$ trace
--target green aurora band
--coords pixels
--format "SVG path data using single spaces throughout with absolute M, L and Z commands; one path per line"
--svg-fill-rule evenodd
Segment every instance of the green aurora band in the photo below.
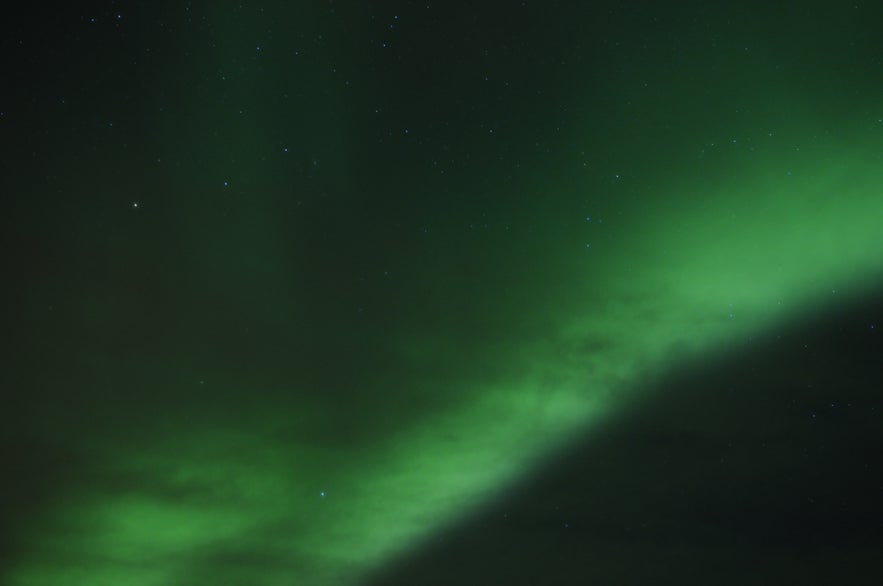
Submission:
M 333 387 L 352 387 L 345 406 L 316 391 L 323 381 L 296 374 L 301 361 L 274 378 L 260 370 L 285 361 L 284 343 L 256 347 L 264 356 L 253 369 L 218 366 L 210 377 L 199 363 L 224 363 L 209 343 L 177 340 L 146 358 L 140 371 L 155 374 L 130 384 L 161 399 L 192 395 L 170 410 L 135 404 L 144 413 L 114 420 L 114 405 L 103 423 L 67 419 L 63 409 L 31 414 L 33 437 L 78 438 L 68 447 L 84 473 L 68 478 L 16 538 L 21 553 L 4 581 L 12 586 L 155 586 L 166 584 L 345 585 L 418 548 L 437 532 L 480 509 L 532 470 L 536 463 L 647 391 L 661 372 L 764 335 L 784 323 L 876 286 L 883 252 L 883 132 L 863 132 L 861 105 L 837 117 L 808 107 L 804 89 L 759 75 L 741 95 L 709 98 L 713 111 L 789 112 L 774 124 L 759 113 L 734 140 L 719 127 L 702 130 L 707 112 L 690 117 L 692 84 L 674 78 L 653 97 L 607 108 L 603 124 L 588 111 L 574 116 L 574 125 L 543 159 L 505 189 L 515 204 L 491 212 L 493 228 L 482 234 L 463 229 L 447 241 L 423 241 L 415 254 L 390 258 L 389 273 L 398 280 L 396 319 L 376 338 L 337 322 L 304 343 L 344 347 Z M 285 256 L 285 228 L 272 198 L 254 200 L 239 225 L 213 235 L 195 212 L 209 197 L 189 171 L 171 171 L 169 182 L 198 194 L 183 205 L 175 233 L 200 278 L 223 309 L 266 285 L 261 304 L 279 308 L 286 298 L 304 299 L 301 273 L 308 254 Z M 260 193 L 280 170 L 255 154 L 267 141 L 270 114 L 256 114 L 259 123 L 241 123 L 202 159 L 209 169 L 220 169 L 228 148 L 241 149 L 248 172 L 238 179 L 242 192 Z M 327 97 L 307 135 L 354 141 L 336 115 L 351 106 L 343 93 Z M 109 327 L 139 294 L 93 293 L 81 306 L 102 305 L 100 329 Z M 256 315 L 283 340 L 297 339 L 301 308 L 281 310 L 280 318 L 267 308 Z M 669 142 L 654 119 L 672 107 L 688 129 Z M 603 170 L 586 172 L 568 161 L 581 150 L 607 154 Z M 244 100 L 277 83 L 272 69 L 236 89 Z M 334 186 L 342 192 L 359 187 L 345 160 L 336 160 Z M 423 182 L 424 198 L 448 197 L 418 171 L 408 171 L 402 181 Z M 222 114 L 204 111 L 191 124 L 210 128 Z M 168 159 L 199 148 L 196 141 L 168 147 Z M 230 285 L 226 271 L 256 279 L 257 285 Z M 211 90 L 196 88 L 191 110 L 200 111 Z M 85 348 L 80 356 L 97 365 L 101 351 Z M 466 316 L 456 317 L 462 299 L 476 300 Z M 306 84 L 322 87 L 324 74 L 316 68 Z M 648 146 L 667 151 L 664 161 L 647 154 Z M 318 164 L 336 157 L 331 145 Z M 438 224 L 454 225 L 453 210 Z M 472 193 L 489 189 L 483 178 Z M 353 355 L 374 346 L 367 359 Z M 697 57 L 691 71 L 707 66 Z M 372 370 L 373 359 L 388 367 Z

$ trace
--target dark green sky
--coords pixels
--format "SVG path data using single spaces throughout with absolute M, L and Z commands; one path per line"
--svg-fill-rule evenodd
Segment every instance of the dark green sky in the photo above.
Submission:
M 604 453 L 618 482 L 626 482 L 642 442 L 624 445 L 620 435 L 652 418 L 682 472 L 702 464 L 699 446 L 738 442 L 749 429 L 736 425 L 693 426 L 708 414 L 693 389 L 712 402 L 730 365 L 758 363 L 745 384 L 773 403 L 766 424 L 783 454 L 799 453 L 803 437 L 781 407 L 824 379 L 826 400 L 858 411 L 855 437 L 828 442 L 844 452 L 881 441 L 872 370 L 848 365 L 855 356 L 877 356 L 873 302 L 883 259 L 883 47 L 880 8 L 871 3 L 547 2 L 102 2 L 47 11 L 40 6 L 11 12 L 2 25 L 0 112 L 7 340 L 2 439 L 8 479 L 0 492 L 0 571 L 9 585 L 351 585 L 382 576 L 419 585 L 461 566 L 468 575 L 499 576 L 478 555 L 460 563 L 431 552 L 442 534 L 465 544 L 458 531 L 533 488 L 537 472 L 568 453 Z M 834 345 L 809 375 L 778 334 L 847 311 L 856 345 Z M 753 443 L 732 475 L 777 475 L 776 454 Z M 503 534 L 543 562 L 562 535 L 555 531 Z M 626 506 L 617 491 L 599 491 L 594 503 L 562 496 L 582 519 L 591 505 L 611 511 Z M 700 471 L 673 477 L 693 481 L 697 511 L 718 484 Z M 697 513 L 674 532 L 694 545 L 710 526 Z M 682 388 L 662 382 L 713 357 L 716 364 Z M 774 514 L 792 485 L 778 485 L 763 526 L 778 536 Z M 880 477 L 877 470 L 838 490 L 863 496 Z M 775 545 L 748 530 L 746 556 Z M 601 529 L 572 547 L 595 551 L 608 534 Z M 586 580 L 578 566 L 566 566 L 547 580 Z M 776 571 L 811 575 L 801 557 Z M 722 398 L 739 414 L 750 408 L 730 394 Z M 540 524 L 555 516 L 527 500 Z M 841 397 L 842 368 L 857 373 Z M 727 535 L 733 525 L 720 518 L 710 529 Z M 641 545 L 650 561 L 665 554 Z M 745 348 L 766 339 L 762 353 Z M 585 475 L 572 481 L 584 493 Z

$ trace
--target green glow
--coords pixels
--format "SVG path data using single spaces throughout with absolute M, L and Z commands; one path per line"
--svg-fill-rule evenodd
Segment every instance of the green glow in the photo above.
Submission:
M 811 306 L 868 285 L 867 274 L 879 269 L 883 239 L 878 224 L 883 176 L 872 163 L 857 165 L 855 155 L 848 175 L 865 179 L 848 181 L 837 164 L 788 187 L 771 180 L 766 190 L 762 174 L 726 205 L 721 194 L 703 210 L 646 210 L 646 224 L 621 230 L 645 232 L 646 238 L 607 255 L 603 268 L 586 284 L 575 273 L 568 296 L 582 292 L 592 303 L 574 303 L 550 316 L 559 320 L 555 338 L 513 341 L 502 352 L 506 372 L 487 384 L 463 380 L 458 405 L 398 426 L 367 444 L 334 448 L 286 439 L 289 413 L 308 408 L 293 400 L 259 409 L 242 423 L 204 421 L 164 437 L 160 430 L 133 444 L 94 447 L 108 469 L 132 478 L 132 493 L 90 489 L 76 505 L 49 514 L 49 536 L 63 526 L 61 542 L 35 536 L 34 558 L 25 560 L 11 584 L 104 583 L 161 584 L 202 566 L 190 583 L 210 583 L 217 568 L 207 552 L 242 560 L 255 551 L 273 561 L 261 584 L 284 584 L 294 574 L 319 583 L 347 583 L 374 565 L 406 551 L 441 527 L 474 509 L 528 469 L 531 462 L 617 405 L 617 393 L 642 388 L 648 371 L 731 339 L 741 340 Z M 425 361 L 449 341 L 426 338 L 400 340 L 402 360 Z M 248 576 L 256 569 L 247 564 L 224 570 Z M 841 185 L 839 198 L 823 198 L 833 185 Z M 433 381 L 414 378 L 407 384 L 433 387 Z M 670 224 L 682 226 L 676 237 L 666 236 Z M 64 530 L 80 536 L 71 545 Z M 56 567 L 46 562 L 64 552 Z
M 371 325 L 380 335 L 349 343 L 351 317 L 334 317 L 324 334 L 310 328 L 310 286 L 349 301 L 333 269 L 310 268 L 310 246 L 335 246 L 309 232 L 308 220 L 291 229 L 277 214 L 289 209 L 273 176 L 278 168 L 254 154 L 276 139 L 272 113 L 256 112 L 248 123 L 228 126 L 218 153 L 206 157 L 212 178 L 225 176 L 226 148 L 248 160 L 244 177 L 232 179 L 248 204 L 236 225 L 220 223 L 221 212 L 199 210 L 217 194 L 195 170 L 170 171 L 180 190 L 195 189 L 173 221 L 176 243 L 196 260 L 180 260 L 180 273 L 206 286 L 208 303 L 232 314 L 244 298 L 256 307 L 241 321 L 262 330 L 269 340 L 233 366 L 225 362 L 224 343 L 238 349 L 238 334 L 219 342 L 182 327 L 179 340 L 143 359 L 151 378 L 123 383 L 172 406 L 152 409 L 152 397 L 114 408 L 93 426 L 55 411 L 34 415 L 36 435 L 78 438 L 71 450 L 89 464 L 19 537 L 23 552 L 5 580 L 10 586 L 87 585 L 159 586 L 168 584 L 345 585 L 413 550 L 442 528 L 474 512 L 531 470 L 535 463 L 653 384 L 655 374 L 705 352 L 740 343 L 795 317 L 876 284 L 872 279 L 883 267 L 883 170 L 873 152 L 883 144 L 883 134 L 830 133 L 831 119 L 795 112 L 770 137 L 751 128 L 753 150 L 709 163 L 695 154 L 720 133 L 694 130 L 669 144 L 665 162 L 643 153 L 634 175 L 616 162 L 596 172 L 542 166 L 521 184 L 498 189 L 500 199 L 529 203 L 498 206 L 493 229 L 486 238 L 469 231 L 469 202 L 437 214 L 438 230 L 459 233 L 403 252 L 396 242 L 371 275 L 388 268 L 397 288 L 377 295 L 396 307 Z M 337 118 L 368 97 L 350 97 L 342 85 L 324 102 L 314 96 L 317 120 L 303 134 L 324 139 L 317 158 L 336 171 L 319 186 L 338 198 L 360 189 L 355 164 L 333 149 L 336 141 L 358 143 L 365 138 Z M 564 160 L 585 141 L 601 152 L 617 132 L 598 133 L 586 114 L 549 155 Z M 333 383 L 300 373 L 310 365 L 297 353 L 323 344 L 336 351 Z M 803 95 L 784 83 L 771 87 L 759 86 L 726 106 L 761 107 L 775 94 L 782 105 Z M 227 96 L 252 104 L 288 81 L 253 74 Z M 103 314 L 101 332 L 129 310 L 129 297 L 115 305 L 84 293 L 80 311 Z M 340 86 L 318 63 L 297 83 Z M 663 98 L 681 113 L 692 89 L 675 84 Z M 420 177 L 426 199 L 451 197 L 420 171 L 402 171 Z M 209 128 L 228 113 L 221 106 L 197 119 Z M 223 63 L 239 50 L 232 41 L 208 62 Z M 213 87 L 193 97 L 186 109 L 196 112 Z M 86 363 L 101 362 L 101 351 L 78 353 Z M 169 158 L 187 153 L 192 146 L 171 146 Z M 630 150 L 624 138 L 610 158 Z M 370 227 L 359 234 L 381 240 Z M 205 376 L 207 384 L 193 391 L 194 382 Z M 360 63 L 352 55 L 339 68 Z M 136 252 L 149 257 L 149 242 Z

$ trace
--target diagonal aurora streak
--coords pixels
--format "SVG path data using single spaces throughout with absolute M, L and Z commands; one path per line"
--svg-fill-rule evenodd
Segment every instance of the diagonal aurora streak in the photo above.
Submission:
M 236 57 L 262 24 L 217 10 L 217 41 L 204 67 L 169 55 L 177 80 L 199 79 L 202 70 L 228 70 L 238 84 L 210 102 L 227 80 L 153 90 L 181 109 L 180 117 L 155 131 L 165 159 L 193 162 L 157 172 L 176 197 L 164 203 L 171 243 L 121 236 L 121 252 L 143 260 L 156 245 L 177 271 L 161 291 L 181 291 L 179 313 L 149 352 L 97 382 L 49 377 L 53 389 L 71 385 L 71 403 L 89 403 L 90 417 L 31 406 L 25 437 L 36 438 L 64 463 L 32 521 L 15 528 L 16 555 L 4 578 L 11 586 L 73 585 L 260 584 L 352 585 L 384 564 L 392 563 L 504 493 L 547 455 L 588 433 L 649 389 L 660 372 L 751 341 L 790 321 L 876 286 L 883 263 L 883 169 L 878 162 L 883 136 L 863 129 L 861 105 L 833 116 L 789 105 L 809 102 L 802 91 L 758 73 L 751 88 L 731 98 L 727 82 L 702 113 L 691 114 L 695 90 L 689 76 L 667 81 L 661 93 L 622 107 L 594 97 L 605 121 L 583 111 L 548 154 L 512 147 L 527 170 L 508 184 L 500 168 L 476 169 L 458 187 L 475 197 L 432 213 L 433 233 L 455 234 L 444 239 L 384 243 L 387 209 L 372 211 L 377 194 L 419 186 L 426 199 L 451 201 L 450 185 L 421 168 L 401 170 L 401 186 L 385 179 L 401 166 L 384 152 L 364 154 L 380 170 L 368 177 L 352 153 L 365 150 L 364 122 L 342 120 L 378 88 L 353 98 L 335 77 L 360 65 L 359 56 L 340 57 L 332 40 L 298 77 L 280 65 L 252 66 L 256 57 Z M 73 284 L 76 303 L 90 331 L 105 332 L 148 296 L 132 286 L 112 295 L 93 285 Z M 313 183 L 303 188 L 305 205 L 290 202 L 288 168 L 261 150 L 268 143 L 279 153 L 297 150 Z M 365 260 L 379 283 L 351 292 L 341 273 L 358 272 L 361 246 L 376 248 L 383 261 Z M 736 140 L 712 120 L 738 108 L 761 112 Z M 85 342 L 70 351 L 90 364 L 101 364 L 112 342 Z M 564 160 L 583 147 L 595 154 L 594 171 L 562 169 Z M 654 123 L 668 109 L 686 123 L 676 140 Z M 465 227 L 477 218 L 474 200 L 491 210 L 493 228 L 482 233 Z M 316 7 L 298 13 L 302 32 L 329 26 Z M 338 217 L 355 208 L 354 218 L 338 221 L 357 234 L 346 244 L 336 243 Z M 277 106 L 270 95 L 307 93 L 295 106 Z M 493 150 L 478 138 L 465 138 L 454 149 Z M 228 123 L 226 107 L 242 103 L 255 107 Z M 550 123 L 541 116 L 520 130 L 527 136 Z M 310 115 L 285 122 L 285 110 L 308 107 Z M 293 53 L 300 37 L 294 33 L 275 48 Z M 721 66 L 744 76 L 754 65 L 733 62 Z M 421 211 L 407 208 L 404 224 L 420 225 Z M 707 63 L 698 55 L 686 69 L 703 72 Z M 311 258 L 319 248 L 333 250 L 322 263 Z M 351 303 L 353 311 L 340 318 L 336 303 Z M 254 306 L 248 321 L 236 312 L 247 303 Z M 295 137 L 282 148 L 279 127 Z M 310 216 L 286 222 L 302 208 Z M 215 321 L 235 323 L 235 335 Z M 149 201 L 137 213 L 150 218 Z
M 609 255 L 600 281 L 606 294 L 580 313 L 563 315 L 556 336 L 507 348 L 511 370 L 490 383 L 463 380 L 469 400 L 401 426 L 367 444 L 330 447 L 300 442 L 291 433 L 290 413 L 313 408 L 296 402 L 247 408 L 244 417 L 211 417 L 193 424 L 168 416 L 162 428 L 120 445 L 98 436 L 88 452 L 131 489 L 122 491 L 115 482 L 83 488 L 72 502 L 48 512 L 48 528 L 29 536 L 31 556 L 14 572 L 11 584 L 87 583 L 144 585 L 177 582 L 210 584 L 217 571 L 266 584 L 284 584 L 295 574 L 308 583 L 346 584 L 382 562 L 403 554 L 442 527 L 471 512 L 529 470 L 532 462 L 593 424 L 652 379 L 652 373 L 690 357 L 765 332 L 783 320 L 871 285 L 868 275 L 880 269 L 881 234 L 878 225 L 883 177 L 873 164 L 857 165 L 853 154 L 848 165 L 833 164 L 786 186 L 780 178 L 757 175 L 742 191 L 733 186 L 701 209 L 681 210 L 675 214 L 682 227 L 675 239 L 650 218 L 662 210 L 646 210 L 647 223 L 626 229 L 647 234 L 646 243 L 665 242 Z M 418 361 L 450 340 L 401 339 L 401 361 Z M 590 296 L 598 287 L 575 279 L 570 285 Z M 414 378 L 407 384 L 433 386 L 433 381 Z

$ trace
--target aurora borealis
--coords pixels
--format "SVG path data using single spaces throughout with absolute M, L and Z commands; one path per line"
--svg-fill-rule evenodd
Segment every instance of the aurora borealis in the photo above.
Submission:
M 865 508 L 882 477 L 871 447 L 880 443 L 880 402 L 874 375 L 883 255 L 883 8 L 859 3 L 541 2 L 99 2 L 52 12 L 28 9 L 3 24 L 3 87 L 0 92 L 7 311 L 0 576 L 11 586 L 307 585 L 475 583 L 649 583 L 654 575 L 623 575 L 598 562 L 595 576 L 574 560 L 637 556 L 651 569 L 683 556 L 699 574 L 659 573 L 672 583 L 722 583 L 714 561 L 774 568 L 763 583 L 828 583 L 838 563 L 862 569 L 841 583 L 875 583 L 867 561 L 882 537 L 869 528 L 883 512 Z M 633 543 L 614 519 L 561 546 L 594 512 L 639 525 L 638 517 L 655 519 L 654 532 Z M 787 509 L 806 531 L 787 530 L 777 513 L 792 502 L 825 504 L 832 493 L 825 515 Z M 706 474 L 718 445 L 740 448 L 738 467 Z M 504 577 L 493 569 L 503 545 L 518 553 L 520 573 Z M 685 495 L 676 529 L 661 502 L 668 493 Z M 622 491 L 599 488 L 588 464 L 572 465 L 588 456 Z M 667 471 L 642 462 L 649 445 L 675 464 Z M 700 517 L 709 502 L 746 507 Z M 740 563 L 724 555 L 735 542 L 746 549 Z M 832 484 L 816 462 L 839 466 Z M 482 523 L 505 514 L 517 528 Z M 721 486 L 739 487 L 739 496 L 714 496 Z M 670 536 L 686 540 L 672 559 Z M 844 424 L 821 426 L 836 410 Z M 766 522 L 743 528 L 736 517 Z M 825 348 L 807 358 L 799 348 Z M 548 490 L 542 478 L 564 479 Z

